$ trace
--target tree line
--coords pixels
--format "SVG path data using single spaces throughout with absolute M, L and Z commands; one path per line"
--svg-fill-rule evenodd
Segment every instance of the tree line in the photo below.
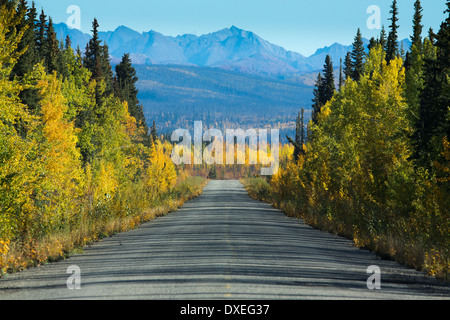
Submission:
M 147 220 L 150 208 L 161 206 L 173 206 L 178 200 L 197 192 L 202 180 L 192 180 L 175 168 L 170 158 L 172 145 L 159 139 L 155 124 L 149 129 L 135 87 L 138 78 L 127 53 L 113 71 L 109 61 L 108 46 L 98 39 L 98 22 L 95 18 L 92 25 L 92 37 L 83 52 L 78 48 L 72 49 L 70 37 L 60 42 L 56 37 L 52 20 L 42 10 L 39 16 L 34 4 L 28 5 L 26 0 L 1 2 L 0 9 L 0 243 L 0 273 L 22 268 L 62 255 L 75 246 L 82 245 L 99 236 L 134 226 L 144 215 Z
M 353 49 L 347 56 L 339 71 L 339 86 L 335 87 L 333 64 L 329 56 L 325 59 L 324 70 L 318 76 L 314 92 L 312 120 L 305 126 L 301 111 L 297 120 L 296 139 L 290 139 L 293 156 L 282 160 L 280 172 L 267 183 L 255 180 L 251 184 L 255 195 L 273 202 L 292 214 L 301 216 L 313 224 L 353 239 L 358 246 L 366 247 L 414 267 L 442 277 L 448 277 L 450 232 L 450 142 L 450 1 L 446 2 L 448 16 L 442 23 L 437 33 L 430 29 L 427 37 L 423 38 L 423 9 L 419 0 L 414 2 L 412 45 L 406 53 L 398 44 L 397 32 L 399 25 L 397 0 L 393 0 L 388 35 L 383 27 L 379 38 L 371 38 L 368 54 L 364 49 L 360 29 L 356 34 Z

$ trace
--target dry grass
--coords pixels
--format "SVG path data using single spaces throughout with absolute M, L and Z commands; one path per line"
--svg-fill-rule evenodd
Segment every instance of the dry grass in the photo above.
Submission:
M 172 192 L 159 202 L 158 206 L 147 208 L 137 215 L 121 218 L 114 218 L 108 221 L 88 221 L 81 224 L 79 228 L 69 231 L 64 231 L 50 235 L 38 240 L 33 240 L 25 244 L 17 243 L 8 243 L 0 253 L 0 276 L 6 273 L 10 273 L 20 271 L 30 267 L 41 265 L 50 262 L 58 261 L 66 258 L 72 254 L 81 252 L 85 246 L 112 235 L 134 229 L 143 223 L 153 220 L 157 217 L 165 215 L 178 209 L 187 201 L 200 195 L 208 180 L 197 177 L 193 178 L 188 178 L 179 184 Z

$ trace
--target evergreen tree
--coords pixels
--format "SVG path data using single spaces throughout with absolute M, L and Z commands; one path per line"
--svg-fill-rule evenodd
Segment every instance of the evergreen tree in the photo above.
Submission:
M 383 25 L 381 30 L 379 44 L 380 42 L 381 47 L 385 50 L 387 49 L 387 37 L 384 25 Z
M 323 73 L 324 73 L 324 79 L 323 84 L 324 88 L 323 105 L 327 102 L 331 100 L 336 90 L 335 85 L 334 71 L 331 58 L 329 55 L 327 55 L 325 61 Z
M 39 14 L 39 19 L 37 23 L 37 32 L 35 40 L 36 42 L 35 46 L 36 48 L 37 59 L 38 61 L 42 61 L 45 59 L 46 55 L 46 48 L 45 43 L 46 35 L 47 17 L 45 14 L 43 8 L 40 15 Z
M 21 79 L 28 73 L 32 71 L 34 65 L 38 62 L 35 50 L 35 29 L 37 13 L 33 2 L 31 9 L 30 7 L 29 9 L 26 0 L 21 0 L 17 7 L 17 15 L 22 18 L 16 28 L 19 32 L 22 31 L 24 32 L 23 36 L 17 47 L 16 52 L 22 53 L 14 67 L 10 76 L 12 78 L 17 77 Z M 39 104 L 39 99 L 40 101 L 38 90 L 31 88 L 23 88 L 19 94 L 19 97 L 24 104 L 28 107 L 28 110 L 35 110 Z
M 449 81 L 450 67 L 450 1 L 447 1 L 448 8 L 445 12 L 449 14 L 446 20 L 442 23 L 439 31 L 436 36 L 436 58 L 431 58 L 425 59 L 423 74 L 424 88 L 421 93 L 418 120 L 417 120 L 413 137 L 413 143 L 415 147 L 415 156 L 419 164 L 432 169 L 432 163 L 442 157 L 442 138 L 450 136 L 450 122 L 448 109 L 450 105 L 450 86 Z
M 343 62 L 341 57 L 340 61 L 339 76 L 339 89 L 340 91 L 344 83 L 343 66 Z
M 52 73 L 54 71 L 58 71 L 58 57 L 60 53 L 59 42 L 56 37 L 56 33 L 54 29 L 52 20 L 50 17 L 46 28 L 45 51 L 45 65 L 48 73 Z
M 358 29 L 353 45 L 353 49 L 351 53 L 352 63 L 352 74 L 351 76 L 353 80 L 358 81 L 363 73 L 364 71 L 364 60 L 365 54 L 364 45 L 362 37 L 362 35 L 359 28 Z
M 321 73 L 319 73 L 317 77 L 315 85 L 313 102 L 312 109 L 312 122 L 316 124 L 317 124 L 317 116 L 320 112 L 320 111 L 324 104 L 323 102 L 324 100 L 324 80 Z
M 423 8 L 422 8 L 420 0 L 416 0 L 414 7 L 415 10 L 413 20 L 413 34 L 411 37 L 412 45 L 415 45 L 421 48 L 422 44 L 422 33 L 423 29 L 422 20 L 423 15 L 422 17 Z
M 386 51 L 386 60 L 388 63 L 393 59 L 398 56 L 399 52 L 398 45 L 398 30 L 399 26 L 397 23 L 399 19 L 398 20 L 398 15 L 397 0 L 393 0 L 393 3 L 392 3 L 390 12 L 392 16 L 389 19 L 391 22 L 389 35 L 387 40 Z
M 300 112 L 298 114 L 296 121 L 296 129 L 295 140 L 294 140 L 288 136 L 286 136 L 287 140 L 294 146 L 294 151 L 293 156 L 296 161 L 300 158 L 300 155 L 304 155 L 305 154 L 304 145 L 305 141 L 304 118 L 304 108 L 302 108 Z
M 26 0 L 21 0 L 18 5 L 17 9 L 17 13 L 21 18 L 19 23 L 17 27 L 17 31 L 21 31 L 24 30 L 24 34 L 16 50 L 17 52 L 21 52 L 22 54 L 13 69 L 11 76 L 17 76 L 21 78 L 27 73 L 31 71 L 34 65 L 37 61 L 35 55 L 35 39 L 34 32 L 36 16 L 36 11 L 33 4 L 32 8 L 28 9 L 27 2 Z
M 102 46 L 98 33 L 99 24 L 96 18 L 94 17 L 92 33 L 92 37 L 88 43 L 87 43 L 84 57 L 83 64 L 92 74 L 92 79 L 96 80 L 99 86 L 100 86 L 99 82 L 103 80 L 105 82 L 105 86 L 104 90 L 97 89 L 97 100 L 99 105 L 102 99 L 113 92 L 113 73 L 110 65 L 108 48 L 106 44 Z M 103 91 L 101 95 L 99 91 Z
M 157 130 L 155 121 L 154 120 L 152 126 L 150 130 L 151 144 L 152 145 L 157 142 L 158 138 Z
M 352 77 L 353 71 L 353 67 L 351 57 L 351 53 L 349 52 L 347 52 L 344 62 L 344 70 L 345 80 L 353 78 Z
M 143 128 L 144 134 L 144 141 L 148 139 L 145 138 L 148 134 L 149 129 L 148 128 L 143 110 L 143 106 L 138 100 L 138 92 L 136 85 L 138 78 L 136 75 L 136 71 L 132 64 L 129 54 L 124 54 L 120 63 L 116 66 L 115 71 L 116 69 L 115 86 L 114 84 L 116 95 L 123 100 L 127 101 L 129 109 L 130 115 L 135 118 L 139 128 Z

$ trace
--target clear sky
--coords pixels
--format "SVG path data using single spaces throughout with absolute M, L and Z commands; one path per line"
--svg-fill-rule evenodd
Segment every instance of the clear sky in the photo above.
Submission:
M 316 49 L 338 42 L 346 45 L 351 44 L 358 28 L 366 38 L 378 35 L 380 30 L 368 28 L 367 21 L 372 14 L 366 12 L 369 6 L 376 5 L 380 8 L 381 24 L 388 27 L 389 10 L 392 0 L 34 0 L 39 11 L 42 7 L 46 14 L 51 16 L 55 23 L 66 22 L 70 16 L 66 9 L 71 5 L 79 6 L 81 14 L 81 31 L 89 34 L 93 18 L 97 17 L 102 31 L 109 31 L 123 25 L 140 32 L 154 30 L 163 34 L 174 36 L 187 33 L 199 35 L 213 32 L 234 25 L 239 28 L 252 31 L 263 38 L 288 50 L 295 51 L 307 56 L 313 54 Z M 444 18 L 445 0 L 422 0 L 424 23 L 426 32 L 431 26 L 436 32 Z M 398 0 L 400 24 L 399 36 L 402 40 L 412 33 L 413 0 Z

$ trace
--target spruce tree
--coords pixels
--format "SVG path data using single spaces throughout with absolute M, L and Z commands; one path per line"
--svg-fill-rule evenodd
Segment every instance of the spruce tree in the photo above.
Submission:
M 323 73 L 324 73 L 324 79 L 323 84 L 324 88 L 323 105 L 327 102 L 331 100 L 336 90 L 335 85 L 334 71 L 331 58 L 329 55 L 327 55 L 325 61 Z
M 124 54 L 120 63 L 115 68 L 116 72 L 115 83 L 114 87 L 116 95 L 123 100 L 127 101 L 129 109 L 130 115 L 135 118 L 139 127 L 144 129 L 144 136 L 147 136 L 149 130 L 147 125 L 141 102 L 140 104 L 137 96 L 138 92 L 136 85 L 138 78 L 136 75 L 136 71 L 132 64 L 129 54 Z
M 439 31 L 436 35 L 436 46 L 437 52 L 436 59 L 427 59 L 424 64 L 423 76 L 424 88 L 421 93 L 420 98 L 419 116 L 417 120 L 413 137 L 413 142 L 415 149 L 415 157 L 420 165 L 424 166 L 429 169 L 433 168 L 432 163 L 437 160 L 439 162 L 442 155 L 442 138 L 450 136 L 450 122 L 448 108 L 450 104 L 450 85 L 448 80 L 450 72 L 450 1 L 447 1 L 448 10 L 444 11 L 449 14 L 446 20 L 442 23 Z
M 37 32 L 35 40 L 36 42 L 35 46 L 36 48 L 36 53 L 38 61 L 42 61 L 46 58 L 46 53 L 45 49 L 46 49 L 45 43 L 46 35 L 47 17 L 45 14 L 43 8 L 40 15 L 39 14 L 39 19 L 37 23 Z
M 154 120 L 151 128 L 150 138 L 151 136 L 151 145 L 155 144 L 157 142 L 158 138 L 157 130 L 155 121 Z
M 423 15 L 422 17 L 423 8 L 422 8 L 420 0 L 416 0 L 416 1 L 414 5 L 415 12 L 414 10 L 413 25 L 413 34 L 411 38 L 412 45 L 415 45 L 421 48 L 422 46 L 422 33 L 423 29 L 422 20 Z
M 397 57 L 399 53 L 398 44 L 398 30 L 399 26 L 397 23 L 399 19 L 398 20 L 398 15 L 397 0 L 393 0 L 393 2 L 391 6 L 391 11 L 390 9 L 391 16 L 389 19 L 391 22 L 389 35 L 387 40 L 386 51 L 386 60 L 388 63 L 392 60 Z
M 364 45 L 362 37 L 362 35 L 359 28 L 358 29 L 353 45 L 353 49 L 351 53 L 352 63 L 352 72 L 351 76 L 353 80 L 358 81 L 363 73 L 364 71 L 364 66 L 365 54 Z
M 386 50 L 387 48 L 387 37 L 384 25 L 383 24 L 380 34 L 380 38 L 379 42 L 383 49 Z
M 344 70 L 345 80 L 350 79 L 352 78 L 353 72 L 353 67 L 351 57 L 351 53 L 349 52 L 347 52 L 344 62 Z
M 24 30 L 23 36 L 17 47 L 16 52 L 22 52 L 10 75 L 11 79 L 15 77 L 22 79 L 25 75 L 33 70 L 34 65 L 38 62 L 36 53 L 35 42 L 35 30 L 37 13 L 33 2 L 31 9 L 30 7 L 29 9 L 26 0 L 21 0 L 17 7 L 17 14 L 21 19 L 17 26 L 18 31 Z M 35 110 L 39 104 L 40 96 L 37 89 L 32 88 L 25 88 L 19 92 L 19 97 L 24 105 L 25 104 L 30 111 Z
M 13 69 L 11 77 L 17 76 L 21 78 L 22 77 L 33 69 L 34 64 L 36 63 L 35 48 L 35 39 L 34 32 L 36 16 L 36 11 L 34 7 L 28 8 L 26 0 L 21 0 L 17 7 L 17 12 L 19 17 L 21 17 L 19 24 L 17 25 L 17 29 L 20 33 L 20 31 L 25 30 L 23 36 L 20 41 L 16 50 L 18 52 L 23 52 Z
M 323 100 L 324 102 L 324 80 L 321 73 L 319 73 L 317 77 L 313 94 L 314 94 L 312 109 L 312 122 L 316 124 L 317 124 L 317 117 L 320 112 L 323 105 L 324 105 Z
M 52 20 L 50 17 L 46 28 L 45 49 L 45 64 L 47 72 L 51 73 L 54 71 L 58 71 L 58 57 L 60 53 L 59 42 L 56 37 L 56 33 L 54 29 Z
M 300 157 L 300 155 L 304 155 L 305 151 L 303 147 L 305 142 L 304 118 L 304 108 L 302 108 L 300 112 L 298 114 L 296 121 L 296 125 L 295 140 L 294 140 L 288 136 L 286 136 L 287 139 L 294 147 L 293 159 L 297 161 Z
M 343 66 L 343 62 L 341 57 L 340 61 L 339 76 L 339 89 L 340 91 L 344 83 Z
M 92 75 L 92 79 L 96 80 L 98 83 L 103 80 L 106 86 L 104 92 L 100 95 L 104 97 L 114 92 L 113 91 L 113 74 L 110 63 L 109 58 L 108 46 L 101 44 L 102 40 L 100 40 L 98 33 L 99 24 L 96 18 L 94 17 L 92 33 L 92 37 L 88 43 L 87 43 L 84 57 L 83 62 L 84 67 L 91 71 Z M 102 97 L 99 96 L 97 100 L 101 100 Z

